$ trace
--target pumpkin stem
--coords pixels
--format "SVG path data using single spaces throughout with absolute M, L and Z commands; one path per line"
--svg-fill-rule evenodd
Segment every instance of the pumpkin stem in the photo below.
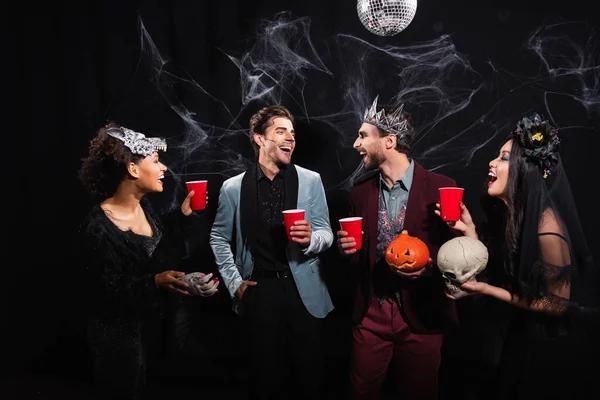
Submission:
M 406 230 L 402 230 L 401 234 L 408 234 L 408 231 Z

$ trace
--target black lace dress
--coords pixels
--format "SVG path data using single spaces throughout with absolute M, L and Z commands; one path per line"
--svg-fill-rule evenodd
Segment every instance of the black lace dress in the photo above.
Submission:
M 539 258 L 529 270 L 529 291 L 538 293 L 532 304 L 545 310 L 546 312 L 529 311 L 516 307 L 512 307 L 507 323 L 504 341 L 501 345 L 501 356 L 498 367 L 498 378 L 494 392 L 496 399 L 524 400 L 537 399 L 566 399 L 575 400 L 588 398 L 590 389 L 597 389 L 597 384 L 592 384 L 589 363 L 597 363 L 597 356 L 591 357 L 592 352 L 597 352 L 597 339 L 591 334 L 589 321 L 581 319 L 578 303 L 578 280 L 587 277 L 585 269 L 579 269 L 580 277 L 575 267 L 585 263 L 573 255 L 569 238 L 555 232 L 541 232 L 537 235 L 539 246 Z M 555 294 L 563 289 L 563 295 Z M 559 313 L 554 315 L 547 313 Z
M 190 234 L 195 223 L 195 216 L 185 217 L 179 209 L 161 219 L 153 211 L 148 201 L 144 200 L 142 206 L 154 233 L 151 237 L 120 230 L 106 215 L 99 205 L 95 206 L 86 217 L 80 229 L 77 242 L 78 267 L 81 273 L 80 286 L 85 313 L 86 337 L 93 364 L 95 381 L 101 398 L 122 399 L 143 399 L 146 383 L 144 333 L 145 327 L 152 326 L 151 322 L 162 317 L 162 304 L 166 298 L 166 292 L 157 288 L 154 279 L 156 274 L 165 270 L 176 270 L 187 252 L 186 235 Z

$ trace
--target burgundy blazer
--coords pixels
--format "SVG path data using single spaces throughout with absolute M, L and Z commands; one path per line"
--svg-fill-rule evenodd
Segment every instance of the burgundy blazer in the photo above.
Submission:
M 447 327 L 457 324 L 458 320 L 454 301 L 445 296 L 442 276 L 435 264 L 439 247 L 454 236 L 449 227 L 434 213 L 435 203 L 439 201 L 438 187 L 456 186 L 456 182 L 451 178 L 427 170 L 415 162 L 413 179 L 408 200 L 404 228 L 409 235 L 418 237 L 427 244 L 434 264 L 430 274 L 418 278 L 414 280 L 400 279 L 398 290 L 401 297 L 403 317 L 414 333 L 440 333 Z M 363 247 L 353 256 L 353 262 L 358 264 L 358 282 L 352 316 L 354 324 L 360 323 L 366 314 L 373 291 L 371 276 L 376 260 L 376 248 L 378 232 L 378 216 L 379 172 L 378 172 L 354 185 L 351 191 L 350 211 L 353 216 L 363 217 Z

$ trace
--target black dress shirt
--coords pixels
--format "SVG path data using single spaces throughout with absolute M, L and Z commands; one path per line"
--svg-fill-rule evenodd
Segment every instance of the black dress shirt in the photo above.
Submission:
M 257 163 L 257 211 L 258 215 L 257 238 L 257 248 L 254 255 L 254 268 L 259 271 L 289 271 L 289 266 L 285 250 L 288 242 L 283 221 L 283 212 L 285 192 L 283 169 L 271 180 L 266 176 Z

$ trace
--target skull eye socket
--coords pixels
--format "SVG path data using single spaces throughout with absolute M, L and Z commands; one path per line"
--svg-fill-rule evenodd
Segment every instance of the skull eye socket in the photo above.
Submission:
M 456 279 L 456 275 L 454 273 L 450 272 L 444 272 L 444 274 L 442 274 L 452 280 Z

